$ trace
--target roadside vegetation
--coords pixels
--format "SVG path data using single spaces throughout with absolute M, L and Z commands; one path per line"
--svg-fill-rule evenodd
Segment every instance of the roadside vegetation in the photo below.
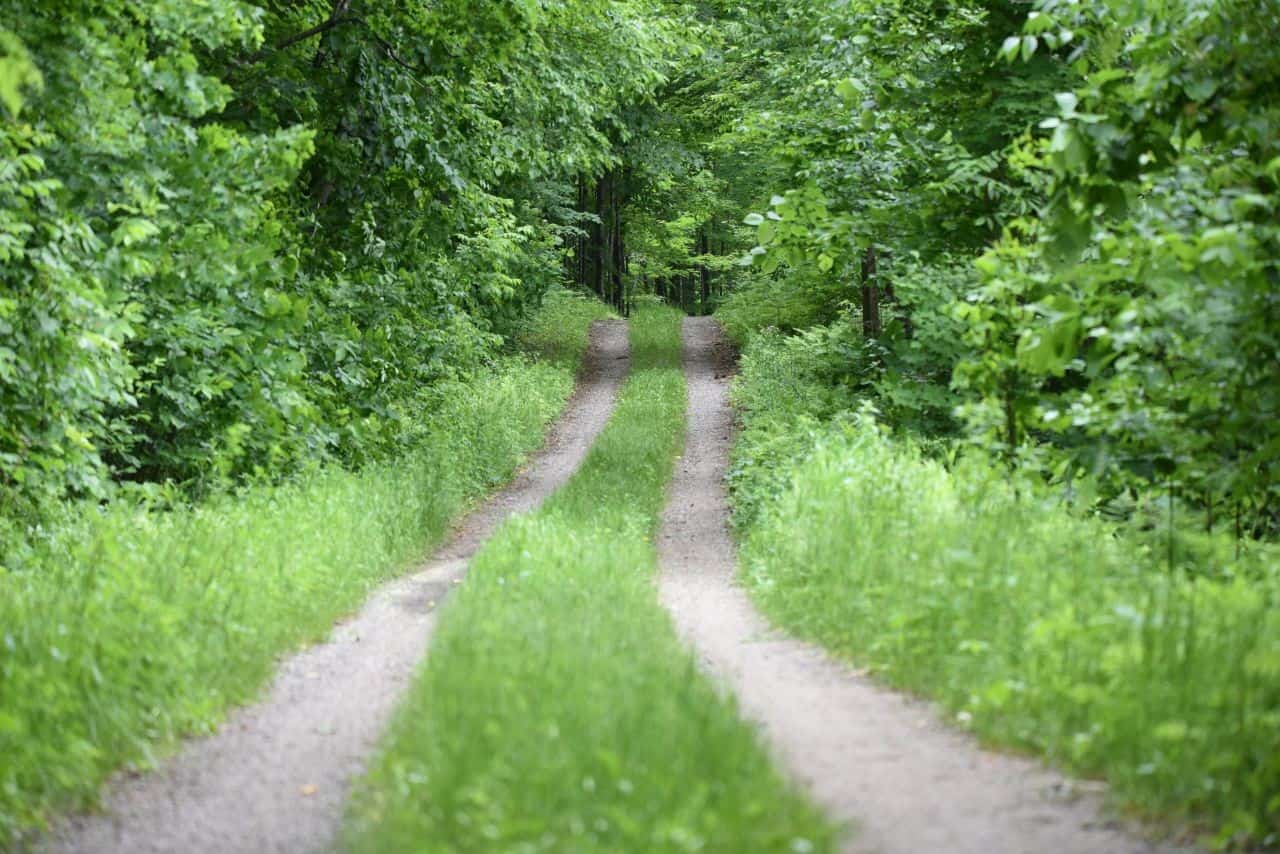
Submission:
M 710 144 L 739 166 L 754 155 L 777 171 L 757 170 L 746 265 L 717 312 L 744 355 L 735 395 L 743 420 L 731 477 L 745 582 L 775 622 L 868 668 L 889 683 L 939 700 L 960 725 L 991 741 L 1033 751 L 1081 775 L 1105 777 L 1116 802 L 1204 834 L 1218 847 L 1280 843 L 1280 515 L 1280 370 L 1276 224 L 1280 54 L 1267 44 L 1275 12 L 1253 3 L 1039 2 L 1029 11 L 1007 3 L 957 4 L 942 12 L 926 3 L 770 4 L 726 26 L 753 34 L 725 53 L 725 74 L 767 59 L 772 73 L 739 90 L 750 94 Z
M 753 729 L 738 719 L 733 701 L 718 693 L 677 639 L 653 589 L 656 554 L 652 541 L 676 456 L 683 444 L 685 390 L 680 365 L 679 312 L 645 305 L 631 317 L 632 370 L 614 415 L 581 469 L 539 512 L 507 523 L 473 560 L 467 579 L 443 609 L 428 658 L 366 779 L 359 785 L 346 829 L 351 851 L 508 850 L 535 851 L 827 851 L 834 833 L 824 819 L 774 770 Z
M 1280 553 L 1275 546 L 1255 547 L 1237 557 L 1232 539 L 1159 526 L 1155 532 L 1139 532 L 1064 506 L 1059 495 L 1034 476 L 1011 473 L 979 451 L 939 458 L 887 430 L 871 410 L 831 412 L 832 392 L 810 373 L 799 340 L 764 336 L 747 348 L 735 393 L 745 424 L 735 454 L 733 485 L 744 580 L 768 615 L 780 625 L 852 659 L 888 683 L 940 701 L 958 725 L 994 742 L 1038 752 L 1060 766 L 1086 776 L 1104 775 L 1118 799 L 1145 812 L 1231 828 L 1222 838 L 1266 835 L 1280 775 Z
M 403 570 L 445 534 L 450 523 L 476 498 L 507 479 L 564 404 L 586 346 L 588 325 L 608 313 L 603 304 L 556 291 L 523 336 L 557 357 L 535 361 L 520 355 L 505 356 L 469 379 L 438 384 L 424 391 L 414 418 L 412 441 L 401 458 L 352 472 L 336 467 L 317 468 L 282 486 L 245 486 L 192 505 L 171 494 L 148 501 L 119 500 L 106 507 L 71 505 L 0 576 L 0 844 L 40 824 L 50 810 L 91 802 L 103 777 L 124 764 L 147 765 L 179 736 L 209 731 L 230 706 L 251 699 L 269 677 L 280 654 L 327 635 L 335 619 L 355 609 L 375 585 Z

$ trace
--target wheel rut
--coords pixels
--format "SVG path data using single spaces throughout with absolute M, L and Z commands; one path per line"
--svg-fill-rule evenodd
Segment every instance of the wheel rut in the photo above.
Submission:
M 836 820 L 852 827 L 843 850 L 851 852 L 983 854 L 1092 854 L 1181 850 L 1146 841 L 1108 815 L 1094 786 L 1065 778 L 1034 761 L 983 750 L 969 737 L 944 725 L 931 705 L 884 689 L 812 645 L 791 639 L 772 629 L 735 581 L 735 549 L 729 531 L 725 484 L 734 424 L 727 393 L 734 355 L 714 320 L 690 317 L 684 325 L 684 357 L 689 400 L 687 445 L 674 479 L 659 538 L 661 566 L 659 593 L 685 640 L 696 650 L 702 666 L 738 697 L 743 716 L 757 724 L 783 766 Z
M 215 735 L 187 742 L 155 771 L 139 775 L 118 774 L 106 787 L 102 812 L 63 818 L 37 848 L 49 852 L 179 852 L 183 854 L 247 852 L 315 852 L 329 849 L 337 836 L 350 784 L 359 775 L 428 646 L 439 604 L 464 577 L 469 559 L 508 516 L 531 511 L 570 478 L 607 422 L 630 364 L 626 322 L 602 320 L 593 326 L 590 345 L 578 387 L 544 445 L 509 485 L 468 515 L 448 542 L 422 568 L 375 591 L 358 614 L 335 628 L 329 640 L 285 659 L 261 702 L 234 711 Z

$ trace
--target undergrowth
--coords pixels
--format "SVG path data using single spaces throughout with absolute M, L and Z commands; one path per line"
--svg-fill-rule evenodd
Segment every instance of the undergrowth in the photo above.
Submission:
M 631 321 L 634 367 L 609 425 L 576 476 L 536 514 L 508 522 L 473 561 L 467 580 L 443 612 L 429 657 L 367 778 L 359 786 L 347 827 L 346 844 L 353 851 L 808 851 L 828 848 L 831 828 L 773 769 L 750 728 L 738 720 L 734 705 L 702 677 L 658 604 L 652 582 L 657 555 L 651 541 L 683 434 L 684 385 L 679 364 L 679 314 L 651 307 L 638 310 Z
M 251 699 L 268 677 L 278 654 L 325 635 L 335 619 L 357 606 L 373 586 L 398 572 L 444 534 L 449 523 L 471 500 L 508 478 L 525 453 L 534 448 L 570 393 L 590 322 L 607 313 L 601 304 L 556 294 L 532 326 L 545 341 L 562 334 L 553 359 L 509 358 L 468 382 L 447 383 L 425 393 L 413 433 L 415 445 L 393 464 L 374 465 L 356 473 L 335 469 L 317 471 L 285 486 L 247 488 L 192 506 L 159 507 L 123 502 L 102 508 L 81 505 L 65 507 L 60 523 L 33 533 L 22 548 L 9 551 L 0 570 L 0 849 L 41 824 L 51 810 L 89 802 L 106 774 L 126 763 L 148 764 L 179 736 L 211 730 L 231 705 Z
M 1216 551 L 1223 563 L 1210 576 L 1167 567 L 1162 536 L 1139 535 L 1072 513 L 1032 480 L 1011 482 L 1007 469 L 975 454 L 945 464 L 878 426 L 873 415 L 844 412 L 786 356 L 787 349 L 766 337 L 747 349 L 734 395 L 745 419 L 732 473 L 736 524 L 742 537 L 742 572 L 756 599 L 776 623 L 869 667 L 888 683 L 940 700 L 960 724 L 993 741 L 1035 751 L 1078 773 L 1104 775 L 1119 800 L 1148 814 L 1171 816 L 1214 828 L 1219 844 L 1280 842 L 1280 566 L 1274 549 L 1256 544 L 1237 559 L 1229 548 Z
M 838 280 L 828 277 L 803 278 L 803 273 L 796 273 L 794 280 L 782 281 L 772 276 L 744 273 L 738 285 L 724 297 L 715 314 L 730 338 L 736 345 L 742 346 L 759 330 L 772 328 L 785 332 L 800 330 L 833 319 L 837 313 L 831 306 L 839 302 L 841 285 Z
M 518 351 L 534 355 L 537 359 L 573 370 L 578 368 L 589 343 L 590 323 L 584 323 L 583 318 L 601 319 L 607 310 L 593 295 L 557 287 L 547 294 L 540 309 L 526 320 L 514 337 L 513 345 Z

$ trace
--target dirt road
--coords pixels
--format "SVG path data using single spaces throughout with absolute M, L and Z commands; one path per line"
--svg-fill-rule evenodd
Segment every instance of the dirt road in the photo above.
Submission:
M 621 320 L 597 323 L 577 391 L 542 449 L 509 486 L 468 516 L 450 542 L 418 571 L 377 591 L 358 615 L 336 628 L 328 641 L 285 660 L 263 701 L 235 712 L 214 736 L 190 742 L 154 773 L 118 777 L 108 785 L 103 813 L 63 819 L 40 847 L 49 852 L 170 852 L 215 854 L 322 851 L 331 846 L 340 825 L 350 783 L 361 771 L 428 646 L 438 604 L 463 577 L 469 558 L 508 515 L 533 510 L 575 472 L 610 415 L 629 364 L 627 327 Z
M 835 819 L 850 825 L 849 852 L 984 854 L 1088 854 L 1168 851 L 1130 834 L 1108 818 L 1097 795 L 1034 762 L 983 750 L 964 734 L 945 726 L 929 705 L 883 689 L 815 647 L 786 637 L 771 628 L 735 581 L 735 553 L 729 530 L 724 481 L 732 441 L 733 419 L 727 394 L 733 356 L 716 322 L 705 318 L 688 318 L 684 327 L 684 353 L 689 400 L 687 445 L 673 482 L 659 542 L 662 567 L 660 594 L 684 638 L 696 649 L 704 667 L 738 697 L 745 716 L 758 724 L 784 766 Z

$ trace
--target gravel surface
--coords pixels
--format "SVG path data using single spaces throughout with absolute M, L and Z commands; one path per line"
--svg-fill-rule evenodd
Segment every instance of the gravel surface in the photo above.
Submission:
M 1033 761 L 983 750 L 968 736 L 944 725 L 930 705 L 884 689 L 818 649 L 773 631 L 735 581 L 735 553 L 729 530 L 724 483 L 734 427 L 727 391 L 734 358 L 715 321 L 692 317 L 684 325 L 685 368 L 689 394 L 688 443 L 673 483 L 659 541 L 662 564 L 660 594 L 684 638 L 696 649 L 704 668 L 738 697 L 743 715 L 757 724 L 784 766 L 835 819 L 852 827 L 844 850 L 854 852 L 980 854 L 1093 854 L 1176 850 L 1142 840 L 1105 813 L 1096 785 L 1071 781 Z
M 418 572 L 380 588 L 357 616 L 337 627 L 328 641 L 285 660 L 263 701 L 232 713 L 217 735 L 189 742 L 154 773 L 118 776 L 108 785 L 101 814 L 71 817 L 59 823 L 40 847 L 49 852 L 180 852 L 184 854 L 199 852 L 308 852 L 329 849 L 339 829 L 350 782 L 359 775 L 426 650 L 439 603 L 464 576 L 468 559 L 507 516 L 534 509 L 576 470 L 608 418 L 629 365 L 627 329 L 622 321 L 597 322 L 578 389 L 545 445 L 513 483 L 470 515 L 449 542 Z

